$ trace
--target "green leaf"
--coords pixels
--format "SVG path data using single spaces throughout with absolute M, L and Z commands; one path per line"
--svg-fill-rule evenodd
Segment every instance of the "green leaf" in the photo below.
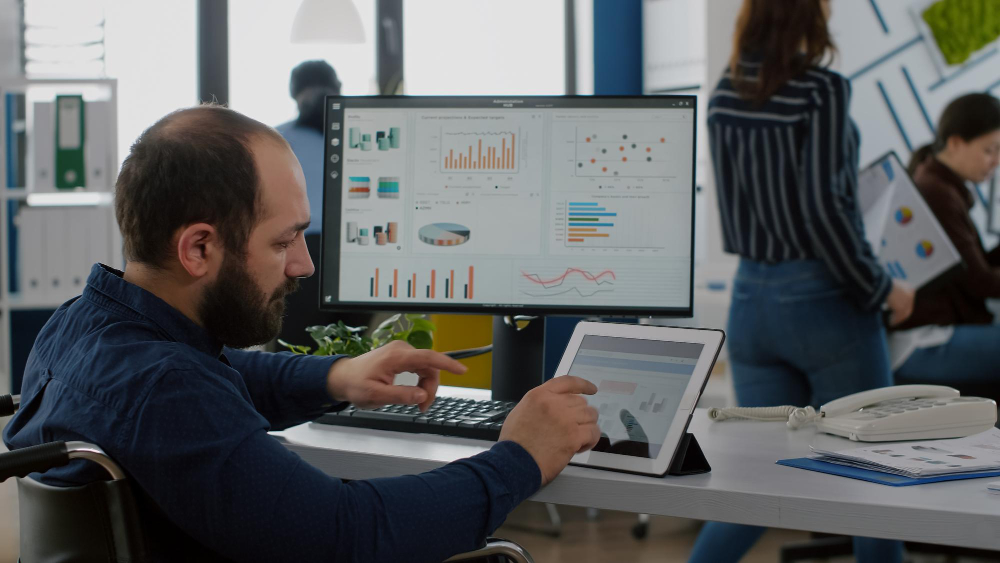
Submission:
M 409 330 L 414 331 L 433 332 L 436 330 L 436 326 L 431 321 L 424 319 L 414 319 Z
M 423 314 L 405 314 L 405 317 L 407 320 L 412 322 L 419 319 L 425 319 L 425 315 Z
M 401 316 L 400 314 L 396 314 L 383 321 L 376 329 L 376 331 L 384 329 L 392 329 L 394 324 L 400 320 Z
M 415 348 L 422 349 L 430 349 L 433 344 L 432 335 L 428 332 L 419 331 L 415 332 L 411 332 L 406 341 Z

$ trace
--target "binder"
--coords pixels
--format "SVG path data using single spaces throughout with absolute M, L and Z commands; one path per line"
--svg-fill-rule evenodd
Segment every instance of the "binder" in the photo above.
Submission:
M 891 486 L 908 486 L 945 481 L 1000 476 L 1000 471 L 995 471 L 941 475 L 931 477 L 915 478 L 841 465 L 808 458 L 796 458 L 792 459 L 779 460 L 776 464 L 792 467 L 876 483 Z
M 72 296 L 79 295 L 83 291 L 89 272 L 93 253 L 91 249 L 92 244 L 90 232 L 90 224 L 93 220 L 93 211 L 89 208 L 67 208 L 68 220 L 68 230 L 67 234 L 68 240 L 63 241 L 69 253 L 69 265 L 66 282 L 68 287 L 68 294 Z
M 116 267 L 120 266 L 115 259 L 111 247 L 112 207 L 100 206 L 89 209 L 88 233 L 87 242 L 88 246 L 87 259 L 87 274 L 93 264 L 100 263 Z
M 87 178 L 84 155 L 85 123 L 85 112 L 83 98 L 79 95 L 61 95 L 56 97 L 56 113 L 55 186 L 60 189 L 71 189 L 87 185 Z
M 100 191 L 111 191 L 116 179 L 110 159 L 110 121 L 111 109 L 110 102 L 86 102 L 84 115 L 86 125 L 84 151 L 86 170 L 86 178 L 85 185 L 90 189 Z
M 55 157 L 54 134 L 55 130 L 54 117 L 54 104 L 50 102 L 35 102 L 33 106 L 33 124 L 31 132 L 32 154 L 31 159 L 33 172 L 31 176 L 32 183 L 30 187 L 32 191 L 55 191 Z
M 43 235 L 44 245 L 44 253 L 42 257 L 45 262 L 45 269 L 47 286 L 46 290 L 48 299 L 53 300 L 60 300 L 69 296 L 70 291 L 68 281 L 69 259 L 67 242 L 70 236 L 68 225 L 69 213 L 68 209 L 55 207 L 38 210 L 44 217 L 43 223 L 45 228 Z
M 20 263 L 20 279 L 19 288 L 24 300 L 43 300 L 47 295 L 47 276 L 45 270 L 46 263 L 43 256 L 44 248 L 45 229 L 44 216 L 40 210 L 26 207 L 22 207 L 18 213 L 17 224 L 19 232 L 18 241 L 19 245 L 18 252 Z

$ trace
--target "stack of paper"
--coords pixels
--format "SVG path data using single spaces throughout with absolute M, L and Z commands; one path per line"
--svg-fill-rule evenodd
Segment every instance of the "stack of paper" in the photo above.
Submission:
M 932 441 L 887 443 L 836 452 L 813 448 L 813 459 L 836 464 L 914 478 L 994 471 L 1000 470 L 1000 429 L 994 428 L 985 432 L 964 438 Z

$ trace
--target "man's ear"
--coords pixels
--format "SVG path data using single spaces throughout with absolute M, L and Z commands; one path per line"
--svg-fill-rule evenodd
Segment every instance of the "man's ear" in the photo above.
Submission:
M 201 278 L 217 270 L 221 263 L 223 250 L 220 238 L 214 226 L 204 223 L 198 223 L 183 227 L 177 232 L 175 248 L 179 262 L 189 275 L 195 278 Z

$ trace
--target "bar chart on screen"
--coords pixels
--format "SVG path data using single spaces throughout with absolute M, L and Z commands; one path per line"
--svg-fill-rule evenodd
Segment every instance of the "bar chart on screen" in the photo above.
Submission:
M 519 169 L 518 148 L 521 138 L 520 129 L 493 131 L 451 131 L 443 127 L 440 132 L 440 172 L 445 173 L 453 172 L 498 173 L 517 173 Z
M 664 225 L 662 219 L 663 211 L 672 199 L 688 197 L 683 194 L 646 194 L 633 196 L 615 195 L 600 197 L 578 197 L 555 201 L 551 209 L 554 246 L 569 249 L 599 248 L 603 249 L 660 250 L 670 239 L 664 236 L 664 232 L 674 229 L 677 225 Z
M 475 296 L 475 267 L 470 265 L 466 268 L 433 268 L 416 271 L 410 268 L 374 268 L 370 275 L 368 296 L 372 298 L 405 299 L 422 299 L 473 300 Z

